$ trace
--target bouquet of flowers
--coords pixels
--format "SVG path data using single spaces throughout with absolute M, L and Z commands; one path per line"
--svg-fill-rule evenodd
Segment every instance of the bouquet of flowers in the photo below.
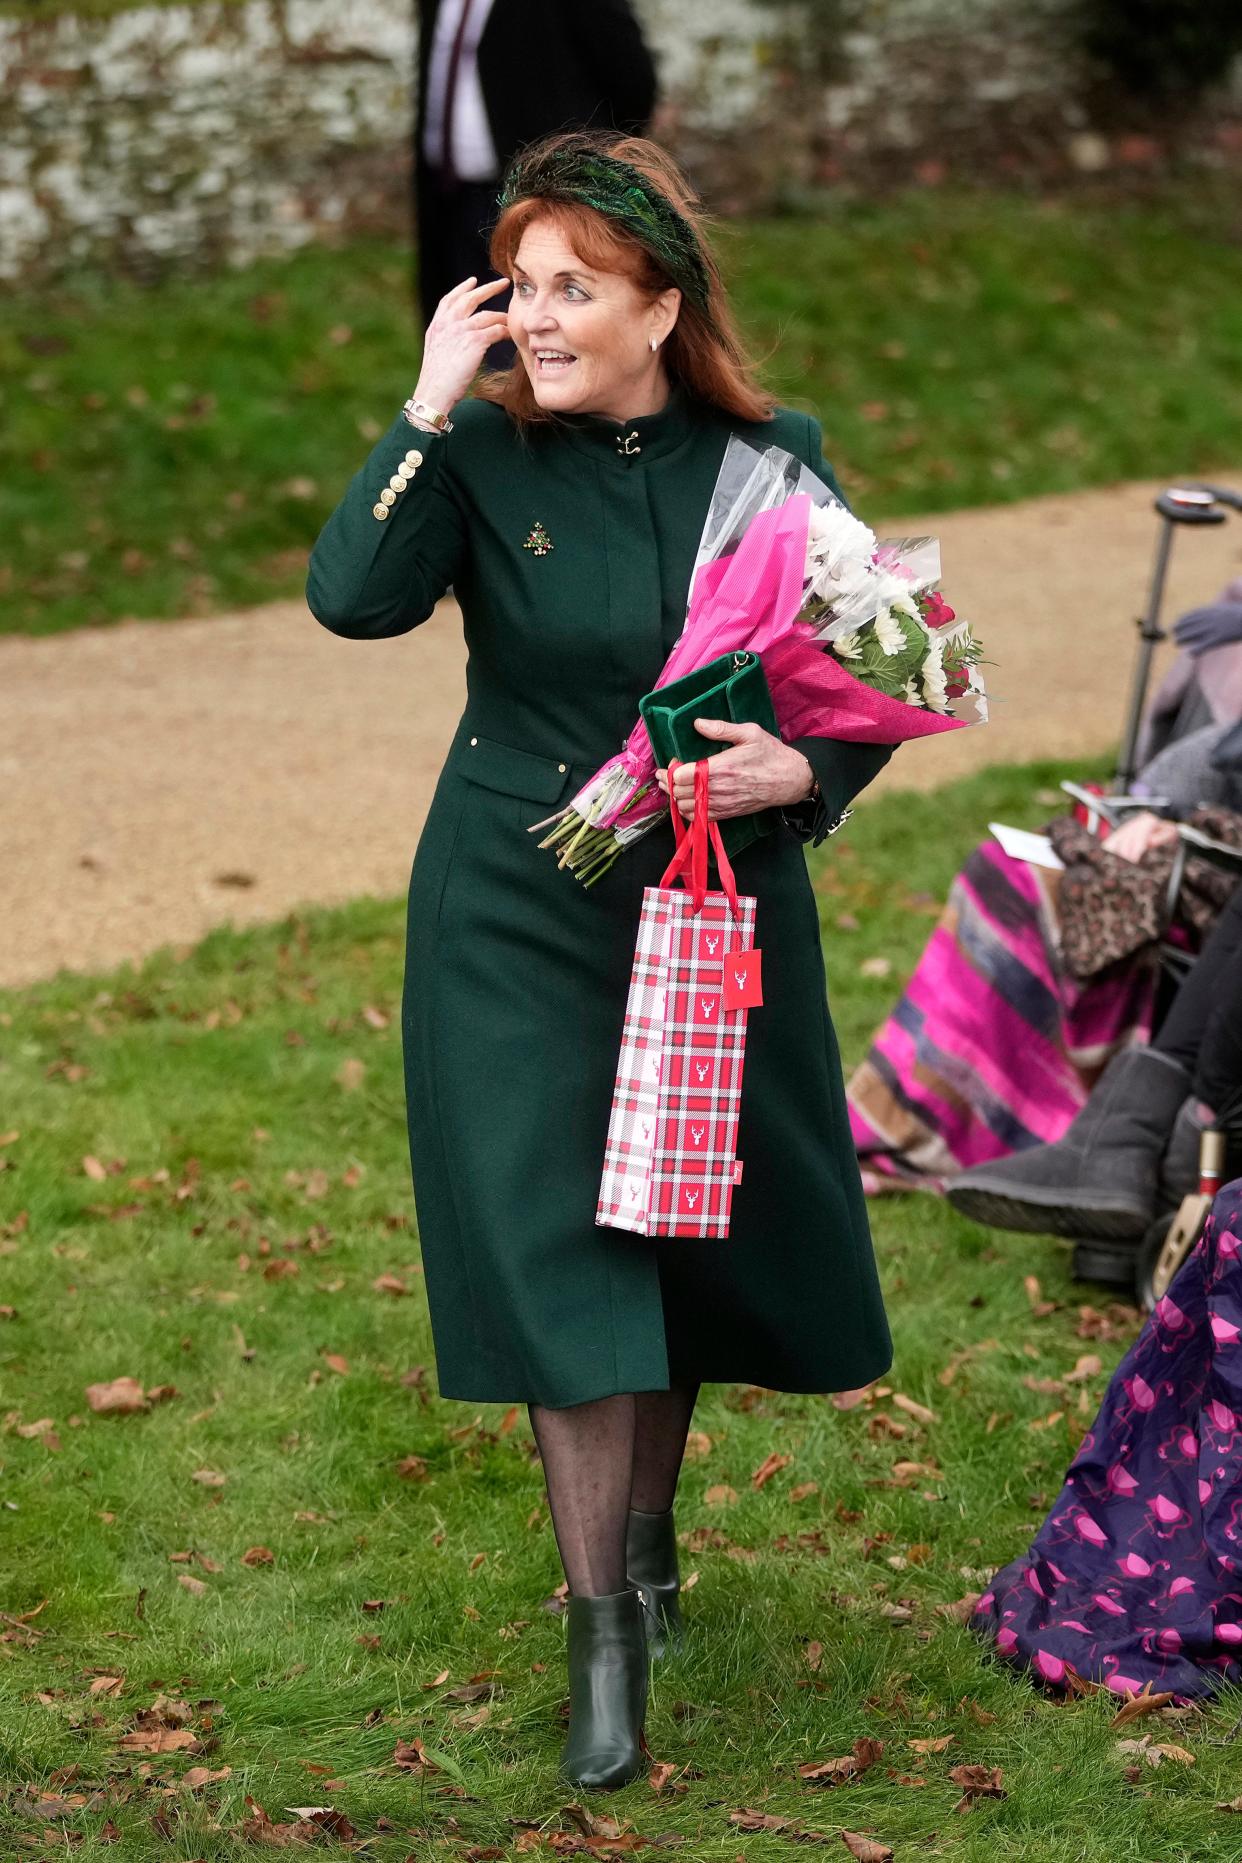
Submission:
M 685 626 L 657 681 L 656 690 L 730 652 L 747 651 L 760 655 L 783 739 L 814 735 L 853 741 L 893 744 L 987 720 L 987 702 L 979 672 L 980 644 L 938 591 L 941 553 L 934 538 L 878 541 L 813 472 L 779 447 L 759 451 L 733 436 L 727 445 L 696 559 Z M 608 760 L 561 812 L 531 830 L 551 829 L 539 846 L 557 851 L 560 863 L 589 885 L 668 814 L 647 729 L 640 719 L 619 754 Z

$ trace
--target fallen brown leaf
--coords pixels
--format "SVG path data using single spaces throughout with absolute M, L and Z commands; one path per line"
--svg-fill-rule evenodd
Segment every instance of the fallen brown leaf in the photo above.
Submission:
M 310 1807 L 284 1807 L 290 1815 L 302 1822 L 310 1824 L 314 1830 L 325 1832 L 342 1843 L 351 1844 L 358 1833 L 343 1813 L 331 1806 L 314 1806 Z
M 805 1646 L 804 1657 L 807 1667 L 817 1673 L 822 1664 L 823 1656 L 823 1647 L 820 1641 L 811 1641 Z
M 711 1453 L 713 1445 L 711 1437 L 705 1432 L 692 1430 L 687 1437 L 684 1459 L 692 1461 L 706 1459 Z
M 408 1480 L 421 1481 L 427 1478 L 428 1473 L 427 1464 L 423 1458 L 415 1454 L 410 1454 L 400 1460 L 396 1465 L 396 1472 L 400 1478 Z
M 190 1479 L 201 1486 L 214 1489 L 224 1487 L 226 1480 L 226 1475 L 212 1470 L 204 1468 L 194 1471 Z
M 931 1424 L 937 1420 L 936 1412 L 900 1392 L 894 1392 L 892 1399 L 893 1405 L 922 1424 Z
M 622 1835 L 622 1824 L 617 1818 L 609 1814 L 595 1814 L 582 1804 L 572 1803 L 561 1807 L 560 1815 L 587 1838 L 601 1838 L 608 1842 L 614 1842 Z
M 675 1776 L 678 1770 L 677 1766 L 671 1762 L 658 1762 L 653 1767 L 649 1775 L 648 1782 L 651 1788 L 657 1795 L 663 1792 Z
M 41 1440 L 59 1447 L 59 1438 L 56 1432 L 54 1419 L 47 1417 L 25 1424 L 13 1422 L 12 1426 L 14 1434 L 26 1440 Z
M 116 1675 L 101 1675 L 94 1678 L 90 1684 L 89 1689 L 90 1696 L 107 1696 L 111 1698 L 116 1698 L 121 1694 L 124 1683 L 124 1678 Z
M 391 1273 L 384 1273 L 375 1278 L 372 1283 L 372 1290 L 377 1292 L 386 1293 L 394 1297 L 401 1297 L 408 1293 L 407 1284 L 398 1276 Z
M 192 1575 L 183 1573 L 178 1575 L 177 1581 L 180 1586 L 188 1592 L 196 1596 L 204 1594 L 208 1589 L 205 1583 Z
M 969 1592 L 960 1599 L 949 1603 L 944 1603 L 936 1607 L 937 1614 L 951 1621 L 964 1624 L 970 1621 L 982 1594 L 978 1592 Z
M 160 1753 L 181 1751 L 197 1753 L 202 1751 L 201 1743 L 195 1733 L 187 1728 L 154 1727 L 139 1729 L 122 1735 L 117 1744 L 120 1751 L 143 1753 Z
M 953 1743 L 955 1737 L 950 1734 L 924 1739 L 914 1739 L 907 1742 L 908 1747 L 912 1750 L 924 1754 L 931 1754 L 943 1752 Z
M 320 1354 L 326 1366 L 337 1375 L 344 1376 L 349 1374 L 350 1368 L 348 1360 L 344 1356 L 332 1352 L 324 1351 Z
M 729 1822 L 741 1831 L 752 1833 L 767 1831 L 772 1832 L 783 1832 L 795 1823 L 792 1818 L 768 1814 L 749 1808 L 741 1808 L 730 1813 Z
M 868 1737 L 861 1737 L 855 1741 L 851 1754 L 828 1760 L 804 1763 L 798 1766 L 798 1774 L 807 1783 L 830 1786 L 860 1777 L 880 1760 L 884 1750 L 884 1742 Z
M 790 1464 L 791 1456 L 774 1452 L 753 1472 L 751 1479 L 752 1486 L 757 1490 L 762 1489 L 764 1485 L 778 1473 Z
M 209 1785 L 223 1781 L 231 1775 L 231 1767 L 225 1766 L 216 1770 L 203 1766 L 197 1766 L 189 1769 L 177 1782 L 179 1789 L 195 1792 L 204 1789 Z
M 1033 1317 L 1044 1317 L 1057 1310 L 1058 1302 L 1043 1300 L 1041 1285 L 1034 1275 L 1024 1277 L 1023 1284 Z
M 94 1384 L 86 1387 L 85 1395 L 90 1409 L 97 1414 L 130 1414 L 144 1410 L 146 1406 L 146 1399 L 141 1383 L 132 1377 L 123 1376 L 109 1382 Z
M 1153 1692 L 1148 1682 L 1139 1694 L 1130 1694 L 1109 1725 L 1115 1729 L 1164 1707 L 1174 1700 L 1173 1692 Z
M 982 1797 L 1006 1798 L 1007 1794 L 1002 1785 L 1003 1773 L 1001 1768 L 990 1769 L 978 1764 L 964 1764 L 950 1769 L 948 1777 L 962 1792 L 963 1796 L 954 1808 L 955 1812 L 966 1812 L 972 1809 L 975 1802 Z
M 790 1489 L 789 1498 L 792 1503 L 798 1503 L 819 1493 L 818 1483 L 812 1482 L 805 1482 L 794 1486 Z
M 400 1770 L 438 1773 L 441 1769 L 425 1755 L 423 1742 L 419 1737 L 409 1741 L 397 1740 L 392 1757 L 392 1763 Z
M 275 1563 L 274 1554 L 269 1547 L 262 1545 L 250 1546 L 243 1554 L 241 1562 L 248 1567 L 270 1566 Z
M 463 1703 L 469 1703 L 498 1696 L 503 1692 L 496 1682 L 489 1680 L 462 1684 L 445 1691 L 443 1698 Z
M 731 1505 L 737 1502 L 738 1498 L 737 1491 L 731 1486 L 727 1484 L 717 1484 L 707 1489 L 704 1498 L 705 1504 L 714 1507 Z
M 857 1858 L 859 1863 L 893 1863 L 894 1853 L 890 1847 L 880 1841 L 871 1839 L 861 1834 L 842 1829 L 840 1834 L 842 1841 L 853 1857 Z

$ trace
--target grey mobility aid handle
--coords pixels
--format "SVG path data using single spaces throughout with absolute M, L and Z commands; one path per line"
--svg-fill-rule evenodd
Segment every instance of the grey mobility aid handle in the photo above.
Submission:
M 1176 525 L 1215 526 L 1226 521 L 1227 507 L 1242 513 L 1242 494 L 1217 486 L 1195 485 L 1169 488 L 1155 499 L 1155 508 L 1162 520 L 1157 545 L 1147 611 L 1137 622 L 1141 644 L 1128 703 L 1119 764 L 1115 780 L 1118 790 L 1127 793 L 1137 772 L 1136 752 L 1155 646 L 1166 637 L 1159 621 Z

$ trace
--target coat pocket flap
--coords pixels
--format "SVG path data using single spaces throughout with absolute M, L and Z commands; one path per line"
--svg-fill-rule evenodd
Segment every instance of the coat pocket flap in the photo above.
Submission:
M 567 783 L 569 766 L 483 737 L 470 737 L 462 746 L 456 761 L 457 768 L 468 780 L 501 793 L 536 802 L 553 803 L 559 799 Z

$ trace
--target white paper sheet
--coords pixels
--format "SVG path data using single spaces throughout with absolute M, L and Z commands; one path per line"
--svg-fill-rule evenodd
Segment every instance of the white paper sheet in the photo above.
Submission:
M 1064 867 L 1048 837 L 991 821 L 989 829 L 1009 857 L 1053 870 L 1060 870 Z

